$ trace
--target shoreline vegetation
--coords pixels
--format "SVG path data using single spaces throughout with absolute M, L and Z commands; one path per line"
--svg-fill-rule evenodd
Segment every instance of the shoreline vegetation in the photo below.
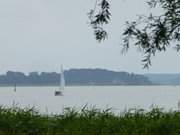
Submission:
M 77 85 L 98 85 L 96 86 L 105 85 L 146 85 L 153 84 L 148 79 L 148 78 L 143 75 L 136 74 L 125 72 L 119 72 L 111 71 L 103 69 L 71 69 L 69 70 L 65 70 L 64 73 L 66 85 L 70 86 Z M 21 72 L 17 72 L 9 71 L 5 74 L 0 76 L 0 86 L 14 86 L 15 84 L 19 86 L 26 85 L 31 85 L 35 86 L 39 85 L 43 86 L 48 85 L 54 86 L 52 85 L 59 85 L 60 79 L 60 74 L 55 72 L 30 72 L 29 74 L 25 74 Z
M 0 109 L 0 135 L 176 135 L 180 134 L 180 111 L 165 111 L 160 108 L 154 108 L 149 111 L 146 111 L 142 109 L 132 109 L 128 111 L 124 111 L 117 115 L 112 112 L 111 109 L 103 110 L 92 108 L 83 107 L 81 110 L 76 110 L 72 108 L 65 108 L 62 114 L 56 114 L 49 115 L 41 114 L 34 108 L 26 108 L 22 109 L 15 107 L 10 108 L 1 106 Z
M 137 86 L 150 85 L 148 86 L 155 85 L 180 85 L 180 74 L 137 74 L 125 72 L 121 72 L 113 71 L 102 69 L 70 69 L 64 71 L 65 81 L 67 86 Z M 8 71 L 6 74 L 0 75 L 0 87 L 7 86 L 15 86 L 13 85 L 22 86 L 59 86 L 60 78 L 60 74 L 55 72 L 31 72 L 27 74 L 20 72 Z
M 156 87 L 160 86 L 161 88 L 161 86 L 174 87 L 180 87 L 180 86 L 179 84 L 175 85 L 167 84 L 168 85 L 158 84 L 152 84 L 150 85 L 66 85 L 66 87 Z M 59 87 L 59 85 L 16 85 L 16 87 Z M 0 85 L 0 88 L 6 87 L 4 88 L 9 87 L 14 87 L 14 85 Z

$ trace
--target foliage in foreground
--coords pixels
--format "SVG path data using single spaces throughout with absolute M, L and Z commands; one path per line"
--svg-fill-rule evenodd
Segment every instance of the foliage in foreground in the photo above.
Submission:
M 88 110 L 84 108 L 80 111 L 76 111 L 72 109 L 67 109 L 60 115 L 53 115 L 49 116 L 40 114 L 34 109 L 5 108 L 1 107 L 0 110 L 0 135 L 176 135 L 180 134 L 180 112 L 164 112 L 160 109 L 152 109 L 149 113 L 142 110 L 131 110 L 127 112 L 122 113 L 118 115 L 113 114 L 110 110 L 102 111 L 95 109 Z

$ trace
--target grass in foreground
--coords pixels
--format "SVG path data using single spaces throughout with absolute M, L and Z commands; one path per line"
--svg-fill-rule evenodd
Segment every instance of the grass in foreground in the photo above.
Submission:
M 80 111 L 76 111 L 72 109 L 66 109 L 63 114 L 59 115 L 54 115 L 50 116 L 38 114 L 40 113 L 34 109 L 30 109 L 8 108 L 0 107 L 0 135 L 180 135 L 180 112 L 164 112 L 160 109 L 152 109 L 149 113 L 142 110 L 132 110 L 119 115 L 114 115 L 110 110 L 102 111 L 95 109 L 89 110 L 85 108 Z

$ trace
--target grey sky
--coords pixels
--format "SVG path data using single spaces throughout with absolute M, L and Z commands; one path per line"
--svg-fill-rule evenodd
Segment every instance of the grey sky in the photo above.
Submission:
M 125 21 L 135 19 L 137 14 L 143 14 L 148 12 L 148 10 L 144 0 L 112 0 L 112 15 L 113 15 L 111 24 L 107 26 L 110 34 L 108 40 L 100 44 L 95 41 L 92 29 L 87 25 L 88 19 L 86 14 L 94 5 L 95 0 L 0 0 L 0 54 L 0 74 L 5 72 L 8 70 L 12 70 L 26 72 L 35 71 L 59 71 L 60 65 L 63 64 L 65 68 L 104 68 L 114 70 L 140 73 L 159 72 L 165 72 L 174 73 L 179 72 L 180 67 L 179 58 L 179 54 L 172 49 L 164 54 L 162 53 L 153 59 L 153 66 L 148 70 L 143 70 L 141 61 L 142 55 L 132 48 L 124 57 L 120 53 L 121 49 L 120 42 L 120 38 L 122 31 L 124 28 Z

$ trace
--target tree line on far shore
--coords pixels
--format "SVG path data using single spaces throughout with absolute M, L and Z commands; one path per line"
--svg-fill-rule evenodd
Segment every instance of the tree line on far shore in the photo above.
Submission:
M 101 69 L 69 69 L 71 70 L 66 70 L 64 73 L 66 85 L 144 85 L 151 84 L 151 83 L 146 76 L 125 72 L 118 72 Z M 42 73 L 36 72 L 31 72 L 27 75 L 21 72 L 17 72 L 9 71 L 4 75 L 0 75 L 0 85 L 3 86 L 10 86 L 17 85 L 21 86 L 32 85 L 37 85 L 41 86 L 46 85 L 59 85 L 60 83 L 60 74 L 55 72 L 40 72 Z

